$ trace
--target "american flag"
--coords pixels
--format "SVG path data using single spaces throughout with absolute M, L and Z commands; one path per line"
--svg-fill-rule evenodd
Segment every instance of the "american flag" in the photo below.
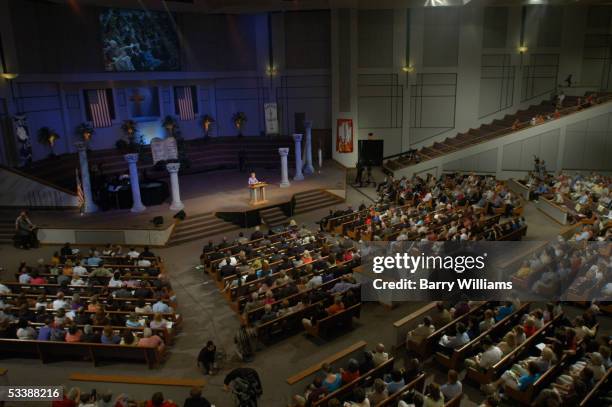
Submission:
M 194 120 L 195 118 L 194 105 L 192 95 L 192 90 L 191 86 L 184 86 L 176 88 L 176 94 L 178 109 L 179 118 L 182 120 Z
M 85 206 L 85 198 L 83 189 L 78 168 L 76 170 L 75 168 L 76 180 L 76 185 L 77 199 L 80 210 L 83 211 Z
M 87 92 L 87 96 L 93 127 L 99 128 L 102 127 L 112 127 L 112 120 L 108 102 L 107 93 L 106 89 L 97 89 L 95 90 L 91 90 Z

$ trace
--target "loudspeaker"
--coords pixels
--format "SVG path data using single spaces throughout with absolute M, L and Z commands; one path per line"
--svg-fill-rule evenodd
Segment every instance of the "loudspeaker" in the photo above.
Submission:
M 176 213 L 173 217 L 173 218 L 181 220 L 181 221 L 185 219 L 186 218 L 186 214 L 184 210 L 180 210 L 180 211 Z
M 164 221 L 164 218 L 161 216 L 156 216 L 150 221 L 157 227 L 163 225 Z
M 384 141 L 382 140 L 359 140 L 358 145 L 358 159 L 363 165 L 370 166 L 382 166 L 383 161 Z

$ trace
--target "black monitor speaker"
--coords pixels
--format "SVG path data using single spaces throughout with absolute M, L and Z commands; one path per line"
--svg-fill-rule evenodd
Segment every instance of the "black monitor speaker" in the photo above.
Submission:
M 382 140 L 359 140 L 358 145 L 358 159 L 363 165 L 372 166 L 382 166 L 383 161 L 384 141 Z

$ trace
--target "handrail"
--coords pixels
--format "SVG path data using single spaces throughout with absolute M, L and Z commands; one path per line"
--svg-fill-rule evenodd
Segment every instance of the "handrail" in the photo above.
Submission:
M 586 108 L 595 106 L 612 100 L 612 95 L 605 95 L 607 96 L 596 97 L 596 104 L 590 104 L 582 103 L 579 105 L 567 107 L 559 110 L 560 116 L 559 118 L 551 118 L 550 120 L 546 120 L 542 123 L 531 125 L 529 120 L 521 122 L 520 121 L 515 125 L 494 131 L 474 140 L 480 140 L 486 136 L 487 139 L 491 138 L 495 138 L 505 134 L 522 130 L 528 127 L 533 127 L 556 120 L 568 115 L 585 109 Z M 387 160 L 405 155 L 410 150 L 383 157 L 383 160 Z M 486 124 L 482 123 L 480 127 L 491 124 L 492 123 Z M 423 148 L 428 148 L 428 146 L 422 146 L 418 151 Z M 461 132 L 456 135 L 462 134 Z M 422 162 L 427 160 L 421 160 Z M 518 110 L 515 115 L 519 112 Z
M 33 181 L 44 185 L 75 197 L 78 195 L 75 191 L 71 191 L 63 187 L 54 184 L 50 182 L 43 179 L 37 177 L 31 174 L 27 173 L 15 168 L 12 168 L 2 164 L 0 164 L 0 169 L 6 170 L 6 171 L 14 173 L 25 178 L 27 178 Z

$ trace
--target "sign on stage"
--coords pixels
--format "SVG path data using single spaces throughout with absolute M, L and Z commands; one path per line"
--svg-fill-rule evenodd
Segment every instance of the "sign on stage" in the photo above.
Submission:
M 264 182 L 260 182 L 253 184 L 249 185 L 250 195 L 250 205 L 257 205 L 262 204 L 267 202 L 265 188 L 268 184 Z

